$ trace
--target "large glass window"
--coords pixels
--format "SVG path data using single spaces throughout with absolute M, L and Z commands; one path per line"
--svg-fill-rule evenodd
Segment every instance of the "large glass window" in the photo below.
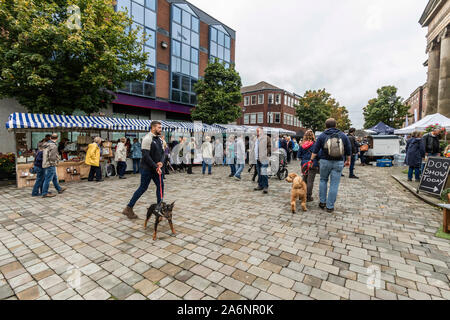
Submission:
M 149 54 L 146 64 L 151 73 L 144 81 L 138 81 L 124 84 L 126 85 L 118 91 L 148 97 L 155 97 L 155 78 L 156 56 L 156 29 L 157 25 L 156 8 L 156 0 L 118 0 L 117 3 L 116 10 L 123 11 L 127 9 L 133 21 L 132 28 L 138 30 L 138 39 L 142 39 L 143 34 L 147 40 L 143 44 L 143 51 Z
M 179 4 L 172 4 L 172 27 L 171 31 L 172 35 L 172 54 L 171 61 L 172 67 L 171 96 L 171 100 L 178 102 L 189 104 L 196 104 L 197 100 L 195 95 L 194 86 L 199 76 L 199 21 L 194 12 L 186 5 L 177 3 Z
M 210 26 L 210 59 L 212 62 L 215 58 L 219 58 L 219 62 L 224 63 L 228 68 L 231 63 L 231 39 L 224 28 L 221 26 Z

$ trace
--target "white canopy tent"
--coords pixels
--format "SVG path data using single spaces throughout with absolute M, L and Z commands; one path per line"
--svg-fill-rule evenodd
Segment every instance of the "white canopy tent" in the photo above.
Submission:
M 436 114 L 427 116 L 421 120 L 405 128 L 400 129 L 395 131 L 396 136 L 397 135 L 405 135 L 410 134 L 416 131 L 424 131 L 428 126 L 433 125 L 439 124 L 441 127 L 445 127 L 447 131 L 450 130 L 450 119 L 438 113 Z

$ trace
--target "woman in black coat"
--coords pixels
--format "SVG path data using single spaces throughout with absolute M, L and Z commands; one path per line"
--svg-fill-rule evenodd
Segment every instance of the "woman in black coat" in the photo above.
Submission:
M 409 166 L 408 181 L 412 181 L 413 173 L 415 173 L 415 178 L 418 183 L 420 180 L 420 169 L 422 164 L 422 160 L 425 156 L 425 147 L 423 142 L 418 133 L 413 133 L 411 137 L 407 142 L 405 164 Z

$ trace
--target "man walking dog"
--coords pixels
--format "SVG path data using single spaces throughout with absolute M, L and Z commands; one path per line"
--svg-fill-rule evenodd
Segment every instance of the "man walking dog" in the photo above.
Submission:
M 141 178 L 140 185 L 127 206 L 122 213 L 130 219 L 136 219 L 138 218 L 133 209 L 136 203 L 139 199 L 147 190 L 151 180 L 155 183 L 157 190 L 156 188 L 157 203 L 160 204 L 164 195 L 164 176 L 162 170 L 164 158 L 164 152 L 163 143 L 160 137 L 162 131 L 162 127 L 161 123 L 157 121 L 153 121 L 151 125 L 151 132 L 144 137 L 142 143 L 142 157 L 140 166 Z

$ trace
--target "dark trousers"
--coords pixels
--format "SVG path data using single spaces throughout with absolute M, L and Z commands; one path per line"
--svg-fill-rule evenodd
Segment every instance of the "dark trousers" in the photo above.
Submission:
M 364 151 L 362 151 L 361 150 L 360 155 L 361 164 L 365 164 L 365 159 L 366 161 L 365 157 L 365 153 L 367 152 Z
M 265 189 L 269 187 L 268 174 L 267 169 L 268 171 L 268 164 L 262 164 L 259 160 L 257 162 L 257 166 L 256 166 L 258 174 L 258 186 Z
M 158 205 L 162 200 L 161 193 L 161 189 L 164 197 L 164 175 L 161 176 L 161 184 L 160 181 L 159 176 L 156 172 L 152 172 L 148 170 L 141 170 L 141 179 L 139 187 L 134 194 L 127 207 L 133 208 L 142 195 L 147 191 L 151 180 L 156 184 L 156 194 Z
M 125 174 L 127 166 L 126 162 L 122 161 L 118 161 L 117 164 L 117 172 L 119 176 L 119 177 L 123 177 Z
M 312 198 L 313 189 L 314 187 L 314 183 L 316 175 L 319 171 L 319 169 L 317 168 L 310 168 L 307 174 L 304 175 L 303 179 L 307 184 L 307 198 L 310 199 Z
M 233 162 L 233 164 L 230 164 L 231 175 L 234 176 L 236 173 L 236 166 Z
M 97 181 L 101 181 L 102 177 L 101 172 L 101 168 L 98 166 L 91 166 L 88 178 L 88 181 L 94 181 L 94 175 Z
M 188 174 L 192 174 L 193 173 L 192 170 L 192 161 L 186 166 L 188 167 L 187 172 Z
M 356 157 L 354 153 L 351 157 L 350 168 L 349 167 L 350 173 L 350 177 L 354 176 L 354 170 L 356 161 Z

